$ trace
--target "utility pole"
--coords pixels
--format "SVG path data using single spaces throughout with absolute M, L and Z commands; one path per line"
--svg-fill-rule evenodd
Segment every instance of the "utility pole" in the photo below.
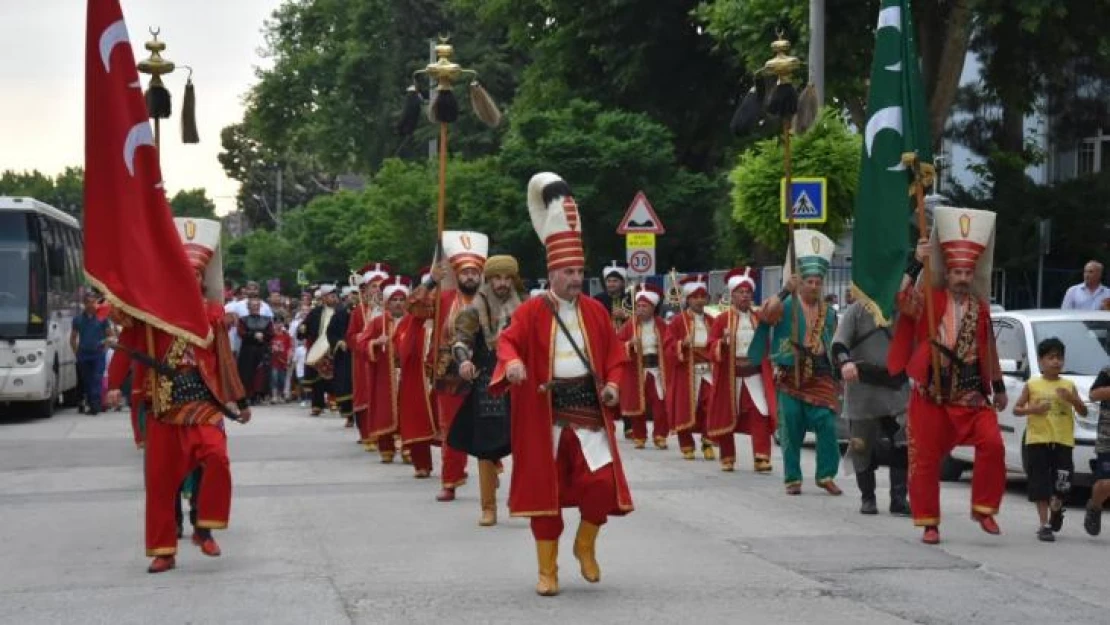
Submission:
M 808 58 L 809 74 L 809 83 L 814 85 L 819 105 L 823 105 L 825 101 L 825 26 L 826 22 L 825 15 L 825 0 L 809 0 L 809 29 L 810 37 Z

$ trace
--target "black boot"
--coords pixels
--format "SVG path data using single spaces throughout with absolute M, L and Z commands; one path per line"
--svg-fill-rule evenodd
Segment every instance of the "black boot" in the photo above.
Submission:
M 901 516 L 910 516 L 911 513 L 910 506 L 907 500 L 907 469 L 904 467 L 892 466 L 889 471 L 891 485 L 890 490 L 890 506 L 889 510 L 892 515 Z
M 876 483 L 874 469 L 855 473 L 857 484 L 861 492 L 862 500 L 860 509 L 860 513 L 866 515 L 874 515 L 878 513 L 875 493 Z

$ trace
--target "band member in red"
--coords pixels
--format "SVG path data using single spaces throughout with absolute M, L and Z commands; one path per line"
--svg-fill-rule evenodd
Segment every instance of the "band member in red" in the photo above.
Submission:
M 490 387 L 496 394 L 511 385 L 511 428 L 513 467 L 509 498 L 510 514 L 530 518 L 537 549 L 539 577 L 535 592 L 545 597 L 558 594 L 558 542 L 563 529 L 561 507 L 578 507 L 582 517 L 574 543 L 574 556 L 579 560 L 582 577 L 593 584 L 601 580 L 595 550 L 598 531 L 610 515 L 627 515 L 634 507 L 625 478 L 615 435 L 615 424 L 619 416 L 620 386 L 628 361 L 623 346 L 616 336 L 609 313 L 598 301 L 582 295 L 585 265 L 579 212 L 567 183 L 553 173 L 539 173 L 528 184 L 528 204 L 533 226 L 546 248 L 550 289 L 545 295 L 528 300 L 518 308 L 498 342 L 498 363 Z
M 695 460 L 694 432 L 700 433 L 703 456 L 707 460 L 716 459 L 711 439 L 706 434 L 706 413 L 711 397 L 713 381 L 711 363 L 708 347 L 709 333 L 713 318 L 704 311 L 708 300 L 708 275 L 696 274 L 683 279 L 680 284 L 688 307 L 670 321 L 665 345 L 666 357 L 672 364 L 667 393 L 667 412 L 672 430 L 678 434 L 680 449 L 686 460 Z
M 925 527 L 922 540 L 928 544 L 938 544 L 940 516 L 939 493 L 940 463 L 956 445 L 972 445 L 975 449 L 975 469 L 972 480 L 971 515 L 989 535 L 1001 533 L 995 518 L 1005 489 L 1005 453 L 996 411 L 1006 408 L 1007 400 L 992 329 L 988 299 L 993 256 L 995 213 L 961 208 L 938 207 L 934 213 L 934 228 L 929 241 L 920 241 L 907 273 L 909 277 L 897 298 L 899 316 L 886 363 L 892 376 L 904 371 L 910 377 L 912 388 L 908 411 L 910 505 L 915 526 Z M 930 262 L 933 284 L 912 286 L 925 262 Z M 932 313 L 924 309 L 924 289 L 931 289 Z M 929 326 L 930 317 L 936 324 L 932 339 Z
M 408 449 L 417 479 L 429 478 L 433 468 L 431 447 L 441 436 L 436 415 L 431 359 L 433 337 L 432 318 L 435 313 L 429 298 L 414 300 L 410 294 L 406 303 L 407 313 L 401 317 L 394 332 L 395 347 L 400 358 L 399 408 L 400 414 L 400 431 L 403 449 Z M 421 282 L 431 281 L 432 267 L 421 269 Z
M 360 269 L 358 278 L 360 295 L 359 305 L 352 308 L 350 319 L 345 340 L 352 353 L 353 400 L 354 420 L 358 429 L 359 443 L 369 450 L 371 438 L 368 433 L 372 381 L 369 366 L 369 354 L 363 350 L 364 344 L 359 337 L 368 329 L 372 319 L 382 314 L 380 284 L 389 277 L 388 270 L 383 263 L 371 263 Z
M 624 343 L 631 362 L 626 371 L 622 386 L 621 411 L 627 424 L 631 426 L 631 436 L 635 449 L 645 448 L 648 435 L 646 422 L 649 413 L 653 421 L 653 442 L 658 449 L 666 449 L 669 427 L 664 403 L 667 376 L 663 366 L 662 352 L 667 330 L 666 322 L 656 313 L 663 293 L 656 287 L 642 283 L 636 290 L 634 297 L 635 320 L 622 326 L 618 332 L 618 339 Z
M 360 336 L 361 350 L 368 355 L 368 369 L 372 384 L 368 414 L 367 437 L 375 442 L 383 464 L 393 463 L 396 450 L 396 440 L 400 426 L 400 407 L 399 398 L 401 371 L 397 337 L 397 329 L 404 316 L 410 281 L 405 276 L 395 276 L 386 282 L 381 294 L 386 303 L 386 313 L 373 318 L 367 330 Z M 426 455 L 425 469 L 430 467 L 430 450 Z
M 454 343 L 455 320 L 459 312 L 471 304 L 482 282 L 482 274 L 488 251 L 488 237 L 482 233 L 459 231 L 443 231 L 442 236 L 443 249 L 451 269 L 438 265 L 432 268 L 431 277 L 414 290 L 410 300 L 425 303 L 409 311 L 416 316 L 438 314 L 433 332 L 434 348 L 429 350 L 428 363 L 433 375 L 438 426 L 442 437 L 442 488 L 436 498 L 438 502 L 454 501 L 456 488 L 466 483 L 468 457 L 466 453 L 451 446 L 446 439 L 456 414 L 466 400 L 465 384 L 459 375 L 458 367 L 451 350 Z M 440 284 L 448 277 L 448 271 L 453 278 L 456 288 L 440 288 Z M 438 296 L 439 310 L 435 312 L 434 301 Z
M 135 383 L 146 390 L 143 396 L 147 410 L 145 467 L 146 505 L 146 553 L 154 558 L 148 570 L 156 574 L 174 568 L 178 536 L 176 510 L 179 488 L 186 477 L 199 467 L 203 473 L 196 501 L 198 510 L 193 541 L 205 555 L 218 556 L 222 553 L 210 530 L 227 528 L 231 499 L 231 476 L 223 421 L 225 414 L 235 414 L 240 422 L 250 421 L 250 412 L 231 349 L 222 305 L 211 299 L 223 297 L 222 258 L 219 253 L 220 223 L 212 220 L 179 219 L 178 224 L 188 257 L 201 289 L 209 299 L 204 303 L 214 340 L 210 348 L 201 348 L 180 337 L 171 335 L 134 318 L 127 319 L 109 370 L 109 402 L 117 406 L 121 397 L 119 389 L 133 364 Z M 172 376 L 132 357 L 146 355 L 153 346 L 153 360 L 174 370 Z
M 713 359 L 713 394 L 708 417 L 708 434 L 720 443 L 722 471 L 734 471 L 736 460 L 735 432 L 750 434 L 755 471 L 761 473 L 772 471 L 771 455 L 771 434 L 776 428 L 776 406 L 773 382 L 773 368 L 767 359 L 762 364 L 754 363 L 747 355 L 759 324 L 757 308 L 752 304 L 755 287 L 755 269 L 748 267 L 731 270 L 725 277 L 730 296 L 731 305 L 727 312 L 716 318 L 710 332 L 710 352 Z

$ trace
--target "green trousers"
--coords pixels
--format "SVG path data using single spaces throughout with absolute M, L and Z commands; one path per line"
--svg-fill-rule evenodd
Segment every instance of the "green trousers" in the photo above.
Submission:
M 780 391 L 777 394 L 779 412 L 778 431 L 784 466 L 784 480 L 786 484 L 799 484 L 803 481 L 800 463 L 800 453 L 807 431 L 813 431 L 816 437 L 817 466 L 815 478 L 819 484 L 836 477 L 840 459 L 836 427 L 836 414 L 829 408 L 810 404 Z

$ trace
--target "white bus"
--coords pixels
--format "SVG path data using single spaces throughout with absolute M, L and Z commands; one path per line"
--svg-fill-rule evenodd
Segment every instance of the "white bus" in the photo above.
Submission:
M 79 394 L 75 356 L 69 343 L 73 319 L 79 308 L 83 287 L 82 256 L 82 237 L 79 222 L 73 217 L 45 203 L 27 197 L 0 197 L 0 416 L 18 404 L 25 404 L 39 417 L 50 417 L 60 398 L 65 404 L 76 404 Z

